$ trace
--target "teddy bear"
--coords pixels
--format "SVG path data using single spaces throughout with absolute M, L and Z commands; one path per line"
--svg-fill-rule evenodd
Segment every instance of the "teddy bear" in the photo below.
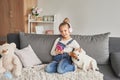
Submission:
M 77 67 L 84 70 L 85 72 L 90 70 L 91 69 L 94 71 L 99 70 L 98 66 L 97 68 L 97 64 L 96 60 L 86 54 L 86 52 L 81 48 L 79 49 L 73 49 L 75 50 L 71 52 L 70 55 L 72 58 L 73 63 L 76 65 L 77 65 Z
M 4 73 L 8 71 L 11 72 L 12 75 L 16 77 L 20 76 L 21 75 L 22 67 L 21 61 L 19 59 L 15 54 L 14 52 L 16 48 L 16 44 L 14 43 L 9 43 L 11 44 L 6 43 L 0 46 L 0 54 L 2 57 L 0 59 L 0 73 Z

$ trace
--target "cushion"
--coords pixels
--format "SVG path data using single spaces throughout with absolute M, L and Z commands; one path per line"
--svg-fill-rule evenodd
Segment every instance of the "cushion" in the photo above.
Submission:
M 86 52 L 88 55 L 95 59 L 96 59 L 97 63 L 100 64 L 108 64 L 109 56 L 109 33 L 110 35 L 109 31 L 108 33 L 99 34 L 91 35 L 74 35 L 73 37 L 76 41 L 77 39 L 77 41 L 80 45 Z
M 16 49 L 15 52 L 17 56 L 18 56 L 22 63 L 24 67 L 33 67 L 34 66 L 42 63 L 38 57 L 36 55 L 30 45 L 28 45 L 28 46 L 20 50 Z
M 52 46 L 54 42 L 54 40 L 58 37 L 60 36 L 56 35 L 50 35 L 36 34 L 29 34 L 21 32 L 19 33 L 20 35 L 20 48 L 24 48 L 25 47 L 29 44 L 31 45 L 36 54 L 40 59 L 43 63 L 47 63 L 51 61 L 52 60 L 52 56 L 50 54 L 51 48 L 52 50 Z
M 110 35 L 109 31 L 108 33 L 99 34 L 91 35 L 72 35 L 72 38 L 76 40 L 80 45 L 87 53 L 87 54 L 95 59 L 96 59 L 97 63 L 100 64 L 106 64 L 108 63 L 109 55 L 109 33 Z M 21 31 L 20 36 L 20 46 L 21 48 L 25 47 L 29 44 L 30 44 L 35 52 L 41 60 L 43 63 L 47 63 L 51 61 L 52 59 L 52 55 L 51 57 L 50 52 L 52 48 L 54 41 L 61 35 L 52 35 L 36 34 L 32 34 L 22 33 Z
M 120 52 L 114 52 L 116 53 L 111 53 L 110 56 L 111 64 L 114 71 L 117 76 L 120 77 L 120 61 L 119 63 L 120 59 Z

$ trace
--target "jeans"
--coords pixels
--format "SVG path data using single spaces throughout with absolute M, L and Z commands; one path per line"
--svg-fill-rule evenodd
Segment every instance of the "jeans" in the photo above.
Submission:
M 74 71 L 75 69 L 75 67 L 72 63 L 72 61 L 70 57 L 67 53 L 63 53 L 65 54 L 60 54 L 54 57 L 52 62 L 47 65 L 45 69 L 45 71 L 49 73 L 53 73 L 57 72 L 61 74 L 71 71 Z

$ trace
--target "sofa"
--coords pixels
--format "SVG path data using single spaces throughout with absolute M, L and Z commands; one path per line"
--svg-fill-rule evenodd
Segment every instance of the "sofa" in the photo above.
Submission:
M 106 33 L 91 35 L 71 35 L 73 39 L 77 40 L 81 47 L 86 51 L 89 56 L 93 57 L 97 61 L 99 69 L 100 72 L 103 73 L 104 77 L 103 76 L 104 80 L 120 80 L 120 48 L 120 38 L 118 37 L 109 37 L 110 33 Z M 25 47 L 29 44 L 30 44 L 37 55 L 40 59 L 41 59 L 42 63 L 46 64 L 50 62 L 52 60 L 52 56 L 50 55 L 50 51 L 54 42 L 57 37 L 60 37 L 60 35 L 52 35 L 36 34 L 31 34 L 25 33 L 19 32 L 21 33 L 9 33 L 7 36 L 7 42 L 9 43 L 13 42 L 16 43 L 18 49 L 21 49 Z

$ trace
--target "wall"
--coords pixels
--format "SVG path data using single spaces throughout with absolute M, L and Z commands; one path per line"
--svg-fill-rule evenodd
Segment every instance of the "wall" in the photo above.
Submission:
M 65 17 L 69 17 L 71 22 L 71 24 L 73 28 L 73 34 L 77 34 L 88 35 L 97 34 L 107 32 L 111 32 L 111 36 L 114 37 L 120 37 L 120 0 L 38 0 L 38 7 L 43 8 L 43 12 L 40 14 L 55 14 L 56 16 L 56 22 L 55 33 L 58 33 L 58 28 L 57 28 L 60 23 Z

